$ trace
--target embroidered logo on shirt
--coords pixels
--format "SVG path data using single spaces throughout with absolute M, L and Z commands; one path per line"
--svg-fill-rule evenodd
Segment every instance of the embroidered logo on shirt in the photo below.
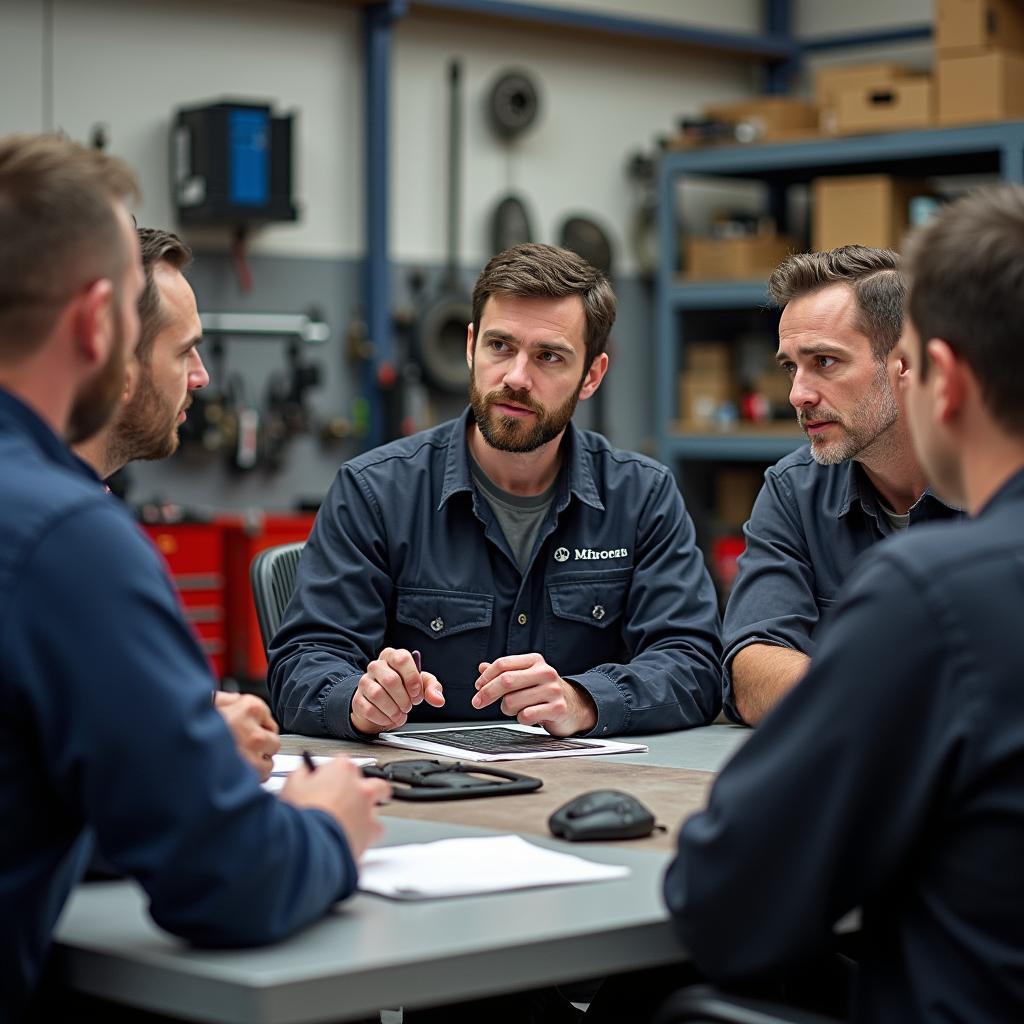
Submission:
M 576 560 L 602 560 L 622 558 L 628 557 L 628 548 L 605 549 L 601 550 L 586 548 L 575 548 L 572 557 Z M 570 559 L 570 551 L 564 547 L 559 547 L 554 553 L 555 561 L 564 562 Z
M 623 558 L 628 556 L 628 549 L 624 548 L 597 550 L 589 548 L 580 549 L 576 548 L 574 551 L 574 560 L 602 560 L 618 558 Z

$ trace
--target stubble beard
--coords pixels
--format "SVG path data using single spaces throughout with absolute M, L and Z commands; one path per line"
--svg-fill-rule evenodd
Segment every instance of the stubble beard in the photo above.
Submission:
M 112 462 L 122 466 L 135 460 L 154 461 L 169 457 L 177 450 L 179 443 L 177 418 L 180 412 L 191 404 L 190 396 L 183 407 L 172 407 L 154 386 L 148 368 L 142 367 L 136 391 L 119 413 L 111 431 L 110 444 Z
M 469 397 L 474 417 L 481 434 L 489 446 L 500 451 L 523 454 L 532 452 L 555 439 L 563 432 L 573 415 L 579 400 L 580 389 L 576 390 L 563 404 L 550 412 L 524 391 L 511 391 L 505 388 L 483 394 L 476 386 L 475 375 L 471 374 Z M 508 402 L 528 409 L 535 414 L 531 422 L 501 414 L 492 407 L 498 402 Z
M 848 460 L 865 455 L 884 443 L 887 433 L 899 417 L 899 407 L 884 366 L 879 364 L 874 385 L 868 399 L 848 417 L 844 417 L 836 411 L 828 408 L 816 409 L 813 418 L 837 423 L 844 432 L 840 438 L 830 441 L 808 435 L 812 456 L 819 465 L 837 465 Z M 799 422 L 806 435 L 805 416 L 802 411 L 798 416 Z

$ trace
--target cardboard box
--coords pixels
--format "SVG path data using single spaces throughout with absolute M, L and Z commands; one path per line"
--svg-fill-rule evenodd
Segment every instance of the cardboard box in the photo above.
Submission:
M 884 88 L 901 79 L 918 75 L 918 71 L 902 65 L 886 63 L 863 63 L 851 65 L 829 66 L 818 68 L 815 73 L 815 96 L 819 109 L 819 128 L 826 134 L 836 134 L 837 107 L 839 94 L 845 91 Z
M 850 134 L 908 129 L 923 127 L 933 122 L 933 84 L 930 76 L 916 76 L 896 80 L 885 85 L 846 89 L 839 93 L 836 104 L 836 133 Z
M 911 179 L 900 179 L 885 175 L 859 175 L 815 179 L 812 184 L 812 246 L 815 251 L 826 251 L 843 245 L 858 244 L 880 248 L 898 248 L 909 224 L 908 208 L 911 197 L 930 191 L 923 182 Z
M 684 348 L 684 360 L 687 371 L 697 373 L 716 374 L 726 376 L 730 374 L 732 369 L 732 346 L 726 342 L 708 341 L 701 342 L 687 342 Z
M 1002 51 L 994 51 L 978 55 L 944 57 L 939 60 L 937 74 L 937 107 L 938 121 L 942 124 L 962 124 L 1024 117 L 1024 54 Z
M 957 53 L 964 54 L 990 48 L 1024 51 L 1024 4 L 1019 0 L 937 0 L 934 37 L 936 52 L 941 57 Z
M 809 102 L 788 97 L 771 96 L 754 98 L 742 102 L 730 104 L 719 104 L 705 109 L 704 116 L 732 124 L 746 123 L 752 126 L 755 141 L 777 141 L 814 133 L 817 127 L 818 116 L 816 106 Z
M 692 427 L 707 428 L 715 425 L 718 411 L 723 404 L 735 401 L 735 387 L 731 376 L 724 373 L 689 371 L 679 375 L 679 417 L 682 422 Z
M 736 527 L 740 527 L 749 519 L 753 504 L 764 482 L 763 472 L 746 468 L 735 467 L 719 469 L 715 476 L 715 517 L 720 525 Z
M 784 258 L 801 247 L 793 238 L 780 235 L 755 235 L 747 237 L 722 239 L 708 238 L 688 238 L 684 244 L 684 258 L 685 276 L 692 280 L 757 280 L 767 278 Z

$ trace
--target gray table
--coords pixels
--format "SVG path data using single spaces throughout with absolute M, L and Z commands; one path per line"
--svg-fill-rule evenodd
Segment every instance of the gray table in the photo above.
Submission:
M 56 941 L 58 971 L 69 987 L 92 995 L 188 1019 L 276 1024 L 352 1019 L 382 1007 L 429 1005 L 678 961 L 687 955 L 672 932 L 659 892 L 667 854 L 597 846 L 580 847 L 531 837 L 532 841 L 582 854 L 593 860 L 629 865 L 632 874 L 623 880 L 407 904 L 361 894 L 339 906 L 335 913 L 285 942 L 258 950 L 210 952 L 192 949 L 155 927 L 147 916 L 143 891 L 130 882 L 91 884 L 75 891 L 58 925 Z M 649 755 L 624 755 L 637 763 L 716 771 L 748 734 L 731 726 L 713 726 L 688 732 L 648 738 Z M 385 844 L 490 833 L 464 826 L 385 818 Z

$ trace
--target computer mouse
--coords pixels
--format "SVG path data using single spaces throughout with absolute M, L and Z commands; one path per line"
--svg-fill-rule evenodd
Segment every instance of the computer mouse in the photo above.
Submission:
M 649 809 L 629 794 L 614 790 L 596 790 L 582 794 L 556 810 L 550 817 L 548 823 L 551 831 L 555 836 L 571 841 L 602 840 L 613 840 L 644 837 L 650 834 L 655 826 L 655 818 Z

